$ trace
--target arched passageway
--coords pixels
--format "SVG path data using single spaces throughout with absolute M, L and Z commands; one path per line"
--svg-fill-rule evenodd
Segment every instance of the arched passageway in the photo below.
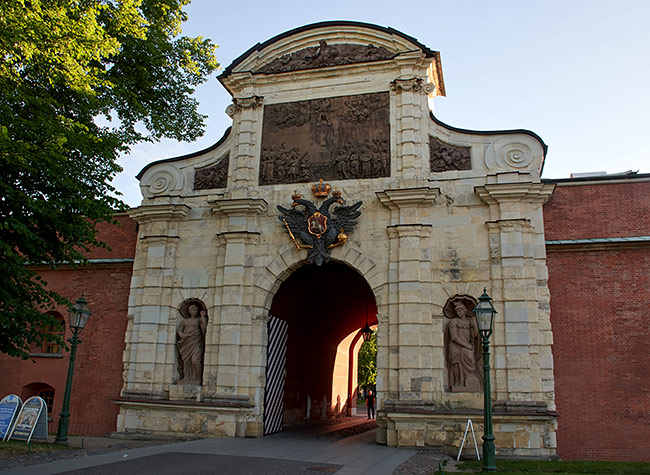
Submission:
M 366 317 L 370 326 L 377 324 L 377 308 L 373 293 L 366 281 L 359 273 L 345 264 L 330 262 L 320 266 L 306 265 L 297 270 L 283 282 L 273 299 L 270 314 L 288 323 L 288 338 L 286 358 L 286 373 L 283 406 L 283 422 L 285 426 L 309 420 L 335 417 L 339 415 L 349 415 L 356 389 L 357 354 L 361 345 L 360 330 L 366 325 Z

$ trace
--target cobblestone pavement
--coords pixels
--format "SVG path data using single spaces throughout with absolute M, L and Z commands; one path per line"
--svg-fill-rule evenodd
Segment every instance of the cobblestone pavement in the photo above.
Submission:
M 418 449 L 417 453 L 400 465 L 394 470 L 393 475 L 426 475 L 439 473 L 440 467 L 444 473 L 452 472 L 456 471 L 455 467 L 456 463 L 455 459 L 446 453 L 445 449 L 439 448 L 432 448 L 430 449 Z

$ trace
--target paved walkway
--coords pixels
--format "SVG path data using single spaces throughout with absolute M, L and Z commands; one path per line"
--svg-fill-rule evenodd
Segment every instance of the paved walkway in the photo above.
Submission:
M 389 475 L 401 464 L 416 454 L 416 450 L 383 446 L 375 444 L 375 431 L 371 430 L 338 441 L 325 438 L 311 439 L 300 433 L 280 433 L 258 439 L 207 439 L 153 446 L 118 450 L 103 454 L 60 460 L 42 464 L 11 468 L 0 473 L 21 474 L 118 474 L 187 475 L 210 474 L 255 474 L 302 475 L 312 473 L 336 473 L 340 475 L 364 474 Z

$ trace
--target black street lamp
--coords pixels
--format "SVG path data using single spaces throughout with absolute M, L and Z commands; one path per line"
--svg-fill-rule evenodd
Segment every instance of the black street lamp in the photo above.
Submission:
M 494 317 L 497 312 L 494 307 L 491 300 L 484 287 L 484 292 L 479 298 L 477 305 L 473 309 L 479 331 L 482 337 L 484 370 L 484 419 L 483 452 L 483 465 L 482 470 L 485 472 L 493 472 L 497 470 L 495 460 L 495 447 L 492 423 L 491 388 L 490 384 L 489 343 L 489 339 L 493 331 Z
M 83 297 L 77 299 L 73 307 L 69 309 L 69 322 L 73 335 L 68 341 L 71 343 L 71 349 L 65 390 L 62 411 L 60 415 L 55 443 L 60 444 L 67 444 L 67 434 L 69 422 L 69 416 L 70 396 L 74 364 L 77 346 L 82 342 L 78 336 L 84 328 L 91 314 L 87 302 Z
M 366 298 L 366 322 L 365 326 L 361 331 L 362 336 L 364 341 L 365 342 L 369 341 L 372 337 L 373 333 L 373 330 L 369 327 L 368 322 L 368 295 Z

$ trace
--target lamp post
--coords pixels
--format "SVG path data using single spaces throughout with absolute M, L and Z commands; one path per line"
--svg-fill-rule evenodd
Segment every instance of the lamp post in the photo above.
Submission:
M 483 465 L 482 470 L 485 472 L 493 472 L 497 470 L 495 460 L 495 448 L 493 431 L 492 426 L 492 412 L 491 397 L 489 351 L 489 339 L 493 331 L 494 317 L 497 312 L 494 307 L 491 300 L 484 287 L 484 292 L 479 298 L 477 305 L 473 308 L 478 328 L 482 338 L 483 349 L 484 387 L 484 419 L 483 452 Z
M 71 343 L 70 357 L 63 403 L 58 425 L 57 433 L 55 443 L 60 444 L 67 444 L 67 435 L 69 420 L 70 393 L 71 391 L 73 371 L 77 347 L 82 341 L 77 337 L 84 328 L 91 314 L 87 302 L 82 295 L 69 310 L 69 322 L 73 335 L 68 341 Z

